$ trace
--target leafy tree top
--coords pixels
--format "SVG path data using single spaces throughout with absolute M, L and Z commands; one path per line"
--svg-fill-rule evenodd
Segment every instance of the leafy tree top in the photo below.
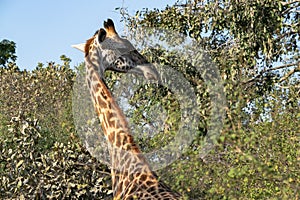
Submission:
M 7 40 L 8 39 L 3 39 L 0 43 L 0 65 L 6 67 L 6 65 L 10 62 L 15 62 L 17 58 L 16 54 L 15 56 L 16 50 L 16 46 L 15 42 Z

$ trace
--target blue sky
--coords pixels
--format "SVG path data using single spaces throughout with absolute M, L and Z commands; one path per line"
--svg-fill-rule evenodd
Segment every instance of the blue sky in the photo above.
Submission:
M 39 62 L 46 63 L 52 61 L 60 63 L 59 57 L 63 54 L 72 59 L 72 66 L 77 65 L 83 61 L 83 54 L 75 49 L 71 48 L 72 44 L 81 43 L 93 35 L 96 30 L 103 26 L 103 21 L 109 18 L 113 19 L 116 25 L 118 32 L 122 33 L 124 26 L 120 21 L 121 15 L 114 8 L 123 6 L 128 9 L 129 13 L 133 15 L 138 10 L 145 8 L 153 9 L 154 8 L 165 8 L 166 5 L 173 5 L 177 0 L 167 0 L 163 1 L 159 0 L 114 0 L 110 1 L 96 0 L 0 0 L 0 41 L 7 39 L 16 42 L 17 48 L 17 65 L 22 69 L 26 69 L 30 70 L 35 68 Z

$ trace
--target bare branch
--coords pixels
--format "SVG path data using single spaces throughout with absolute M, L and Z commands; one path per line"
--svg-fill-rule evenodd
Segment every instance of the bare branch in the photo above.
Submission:
M 291 35 L 299 33 L 296 31 L 290 31 L 288 32 L 287 30 L 286 32 L 280 35 L 279 36 L 279 37 L 275 39 L 276 41 L 277 42 L 281 40 L 283 38 L 287 36 L 291 36 Z
M 299 3 L 300 1 L 300 0 L 296 0 L 292 1 L 286 2 L 281 1 L 281 4 L 284 6 L 291 5 L 295 3 Z
M 300 88 L 300 85 L 286 86 L 284 86 L 277 84 L 277 86 L 283 89 L 290 89 L 292 87 L 296 88 Z
M 281 15 L 284 16 L 282 15 L 290 14 L 294 12 L 297 12 L 297 7 L 298 9 L 299 5 L 296 5 L 292 6 L 283 11 Z M 296 2 L 295 2 L 293 3 L 298 3 Z M 290 4 L 289 5 L 293 5 L 291 4 Z M 285 4 L 287 5 L 289 4 Z
M 280 82 L 282 82 L 287 79 L 292 75 L 297 72 L 300 72 L 300 63 L 297 64 L 299 65 L 295 68 L 291 70 L 282 77 L 279 81 Z
M 261 77 L 264 73 L 277 70 L 286 68 L 297 65 L 297 64 L 299 65 L 299 63 L 299 62 L 295 63 L 291 63 L 283 65 L 278 66 L 273 68 L 269 68 L 261 71 L 260 73 L 253 78 L 249 80 L 242 82 L 242 84 L 247 84 L 256 80 Z M 298 69 L 300 67 L 298 66 L 298 67 L 294 69 Z
M 284 23 L 283 26 L 286 27 L 293 28 L 298 26 L 300 22 L 298 22 L 294 24 L 290 24 Z M 297 33 L 297 32 L 296 31 L 296 33 Z

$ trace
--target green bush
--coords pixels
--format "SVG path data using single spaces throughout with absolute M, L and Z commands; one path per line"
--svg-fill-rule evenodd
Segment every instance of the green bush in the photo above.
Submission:
M 7 138 L 1 141 L 2 148 L 0 158 L 1 162 L 0 171 L 0 197 L 4 199 L 106 199 L 111 198 L 111 190 L 110 173 L 108 169 L 99 163 L 81 146 L 79 141 L 75 139 L 65 144 L 56 141 L 48 150 L 43 152 L 38 148 L 41 141 L 43 142 L 41 130 L 37 121 L 21 116 L 12 118 L 8 129 L 9 133 Z
M 50 63 L 45 68 L 41 63 L 34 71 L 19 70 L 17 66 L 13 65 L 6 68 L 0 68 L 0 86 L 0 100 L 1 104 L 0 108 L 1 118 L 1 123 L 4 125 L 8 123 L 11 118 L 20 115 L 29 116 L 38 119 L 43 131 L 43 138 L 45 138 L 44 148 L 51 146 L 55 141 L 64 142 L 68 142 L 69 132 L 73 130 L 73 126 L 71 108 L 71 100 L 73 80 L 75 73 L 72 69 L 71 71 L 69 64 L 70 60 L 62 56 L 62 60 L 66 60 L 63 65 L 55 65 L 54 63 Z M 0 136 L 3 136 L 3 132 L 1 132 Z

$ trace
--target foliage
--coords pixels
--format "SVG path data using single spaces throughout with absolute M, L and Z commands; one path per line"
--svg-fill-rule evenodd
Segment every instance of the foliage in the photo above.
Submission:
M 39 120 L 40 124 L 44 129 L 45 133 L 44 138 L 47 138 L 44 145 L 51 146 L 54 141 L 61 140 L 60 142 L 65 142 L 68 134 L 72 130 L 71 99 L 71 94 L 74 74 L 76 73 L 71 70 L 69 65 L 70 61 L 64 56 L 61 57 L 65 63 L 62 65 L 55 65 L 54 63 L 50 63 L 45 67 L 41 64 L 34 70 L 30 72 L 26 71 L 20 71 L 18 67 L 14 65 L 4 68 L 0 68 L 0 73 L 1 77 L 0 82 L 0 99 L 1 105 L 0 110 L 2 114 L 2 123 L 6 125 L 11 118 L 20 114 L 33 117 Z
M 16 45 L 15 42 L 4 39 L 0 43 L 0 66 L 5 66 L 9 63 L 14 63 L 16 61 L 17 57 L 15 54 L 16 49 Z
M 176 163 L 163 170 L 163 177 L 171 183 L 177 182 L 173 187 L 183 192 L 188 198 L 195 199 L 201 198 L 210 199 L 253 199 L 280 198 L 289 199 L 297 196 L 299 181 L 298 165 L 299 159 L 299 89 L 300 85 L 299 78 L 300 65 L 299 60 L 299 1 L 273 1 L 269 0 L 247 1 L 196 1 L 179 1 L 174 5 L 161 10 L 156 9 L 152 10 L 145 9 L 137 12 L 135 16 L 131 16 L 122 8 L 123 19 L 129 28 L 128 32 L 134 31 L 138 27 L 150 27 L 170 30 L 195 39 L 209 54 L 218 66 L 224 83 L 224 91 L 227 97 L 226 122 L 217 148 L 204 158 L 200 156 L 201 146 L 201 137 L 195 139 L 189 150 Z M 209 121 L 210 108 L 210 97 L 204 82 L 194 70 L 190 68 L 189 62 L 184 58 L 176 58 L 172 51 L 152 48 L 144 49 L 144 53 L 150 61 L 169 66 L 178 71 L 193 85 L 200 103 L 198 109 L 201 114 L 202 125 L 199 125 L 199 132 L 205 135 Z M 148 95 L 152 101 L 153 94 L 142 93 L 134 98 L 141 99 Z M 291 159 L 288 164 L 283 165 L 279 163 L 286 163 L 287 156 Z M 138 106 L 143 108 L 137 112 L 142 114 L 146 107 Z M 285 138 L 294 138 L 289 141 Z
M 174 189 L 182 193 L 186 199 L 299 199 L 300 124 L 299 61 L 299 2 L 262 0 L 248 1 L 207 1 L 195 0 L 177 3 L 162 10 L 155 9 L 138 11 L 133 17 L 121 10 L 129 31 L 139 26 L 163 28 L 177 32 L 195 39 L 210 55 L 219 68 L 227 97 L 226 120 L 217 145 L 205 157 L 201 156 L 202 140 L 207 131 L 212 104 L 210 94 L 202 77 L 193 67 L 187 58 L 179 58 L 172 52 L 157 48 L 143 49 L 142 53 L 151 61 L 171 67 L 183 75 L 193 87 L 196 95 L 199 124 L 193 142 L 177 161 L 157 172 L 161 178 Z M 1 58 L 0 79 L 0 142 L 1 146 L 0 163 L 0 198 L 7 199 L 112 199 L 109 169 L 90 156 L 76 136 L 71 110 L 72 102 L 72 88 L 77 72 L 83 70 L 83 64 L 73 71 L 70 66 L 70 59 L 65 56 L 61 56 L 62 64 L 49 63 L 44 66 L 41 62 L 34 71 L 20 70 L 15 64 L 15 43 L 10 41 L 2 41 L 0 54 Z M 129 101 L 128 107 L 125 111 L 131 122 L 140 126 L 150 124 L 153 117 L 151 107 L 158 105 L 166 110 L 167 117 L 162 132 L 150 138 L 144 135 L 139 136 L 137 140 L 143 151 L 147 152 L 162 147 L 172 140 L 178 128 L 180 102 L 168 89 L 149 84 L 138 88 Z M 107 84 L 115 93 L 114 86 L 120 84 L 121 74 L 106 73 Z
M 299 56 L 299 14 L 297 10 L 299 3 L 298 1 L 274 1 L 270 0 L 248 1 L 199 1 L 197 0 L 182 4 L 178 3 L 163 10 L 148 10 L 138 11 L 134 17 L 124 17 L 128 25 L 133 29 L 138 26 L 163 28 L 181 33 L 190 36 L 202 44 L 203 49 L 207 50 L 219 67 L 223 78 L 226 84 L 225 86 L 230 106 L 237 105 L 237 114 L 245 107 L 245 103 L 252 101 L 256 98 L 256 93 L 261 96 L 266 95 L 275 83 L 287 82 L 296 77 L 300 69 Z M 240 120 L 238 115 L 233 112 L 229 112 L 230 117 Z M 293 84 L 299 85 L 299 80 Z M 244 101 L 240 100 L 244 97 Z
M 300 135 L 299 131 L 300 125 L 299 107 L 291 112 L 287 110 L 279 114 L 277 109 L 282 109 L 282 102 L 273 100 L 274 109 L 271 122 L 262 122 L 258 123 L 252 122 L 247 127 L 243 127 L 238 131 L 234 131 L 224 130 L 218 146 L 212 152 L 202 159 L 193 148 L 183 155 L 182 160 L 172 165 L 169 170 L 170 174 L 176 174 L 178 178 L 177 188 L 182 190 L 191 199 L 197 199 L 201 198 L 208 199 L 297 199 L 300 181 L 299 176 L 300 142 Z M 166 170 L 164 170 L 164 176 L 171 181 L 173 180 L 166 174 Z M 299 100 L 299 93 L 297 97 Z
M 1 141 L 2 148 L 0 158 L 1 161 L 0 170 L 1 177 L 0 182 L 0 197 L 10 199 L 86 199 L 97 198 L 104 199 L 110 197 L 111 187 L 109 180 L 110 175 L 109 171 L 91 157 L 87 151 L 79 145 L 79 141 L 76 139 L 65 144 L 56 141 L 47 152 L 42 152 L 38 147 L 40 142 L 43 142 L 42 132 L 37 120 L 33 120 L 22 116 L 13 117 L 10 123 L 8 137 Z

